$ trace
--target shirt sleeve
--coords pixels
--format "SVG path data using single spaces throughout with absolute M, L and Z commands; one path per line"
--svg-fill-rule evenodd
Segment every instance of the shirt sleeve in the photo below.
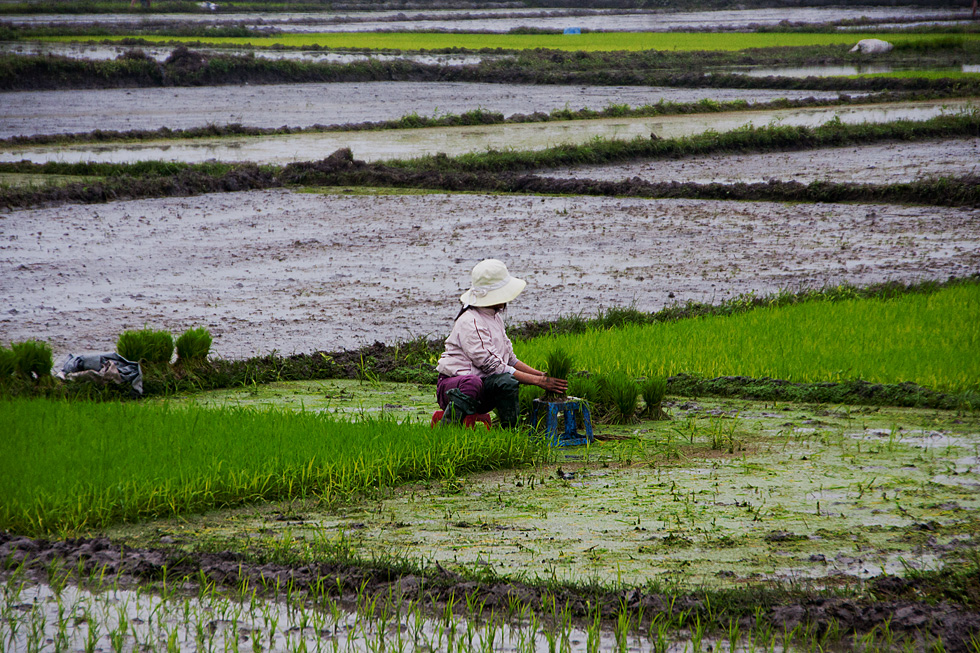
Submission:
M 502 343 L 494 343 L 490 329 L 486 325 L 482 324 L 477 316 L 464 314 L 459 320 L 466 320 L 460 327 L 460 344 L 464 353 L 481 372 L 485 375 L 505 373 L 512 373 L 516 370 L 509 360 L 514 356 Z

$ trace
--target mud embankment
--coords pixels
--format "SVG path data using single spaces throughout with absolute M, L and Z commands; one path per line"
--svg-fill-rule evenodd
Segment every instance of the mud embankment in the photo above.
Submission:
M 331 563 L 316 563 L 293 566 L 269 562 L 261 564 L 235 552 L 191 553 L 175 549 L 139 549 L 117 544 L 106 538 L 77 538 L 64 541 L 35 540 L 0 532 L 0 557 L 9 568 L 24 565 L 34 577 L 44 583 L 49 569 L 60 567 L 136 583 L 167 580 L 172 584 L 190 580 L 213 583 L 224 588 L 290 587 L 293 592 L 311 591 L 320 581 L 340 598 L 362 595 L 418 602 L 434 609 L 453 601 L 462 606 L 475 599 L 475 604 L 505 614 L 520 604 L 546 616 L 554 605 L 565 606 L 568 614 L 584 621 L 598 612 L 604 620 L 613 621 L 624 611 L 645 620 L 644 627 L 655 617 L 687 611 L 713 625 L 717 615 L 711 613 L 710 599 L 703 592 L 672 595 L 631 588 L 614 591 L 535 586 L 515 581 L 467 579 L 438 565 L 426 575 Z M 870 582 L 867 595 L 859 598 L 762 590 L 727 614 L 748 631 L 759 618 L 780 630 L 791 631 L 801 624 L 821 633 L 833 629 L 843 635 L 860 634 L 887 627 L 896 634 L 923 632 L 940 639 L 948 653 L 964 653 L 971 650 L 971 641 L 980 631 L 980 614 L 955 602 L 953 597 L 931 596 L 929 601 L 912 598 L 929 588 L 929 581 L 887 576 Z

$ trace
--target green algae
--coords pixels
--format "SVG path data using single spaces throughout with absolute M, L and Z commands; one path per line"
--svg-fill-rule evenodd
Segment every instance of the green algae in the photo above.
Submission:
M 439 565 L 468 574 L 492 574 L 521 581 L 719 588 L 778 583 L 818 587 L 858 585 L 869 578 L 943 568 L 974 547 L 980 521 L 980 417 L 948 411 L 701 400 L 668 403 L 673 419 L 621 427 L 595 425 L 601 440 L 592 446 L 557 450 L 531 467 L 382 490 L 341 506 L 310 503 L 270 504 L 139 527 L 121 527 L 116 535 L 146 544 L 166 536 L 191 547 L 201 544 L 261 552 L 286 549 L 365 560 L 392 559 Z M 184 398 L 193 401 L 289 406 L 305 410 L 376 411 L 395 404 L 408 419 L 427 420 L 433 405 L 431 386 L 345 381 L 281 384 Z
M 435 408 L 435 391 L 433 386 L 386 382 L 369 379 L 362 380 L 336 379 L 281 382 L 262 384 L 243 384 L 236 387 L 174 397 L 157 398 L 150 401 L 180 405 L 191 404 L 213 407 L 238 406 L 260 409 L 283 408 L 342 414 L 386 414 L 399 419 L 409 419 L 413 421 L 428 421 Z

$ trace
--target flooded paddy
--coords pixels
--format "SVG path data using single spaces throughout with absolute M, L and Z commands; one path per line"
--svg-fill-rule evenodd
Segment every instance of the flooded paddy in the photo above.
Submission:
M 651 650 L 653 641 L 636 633 L 620 639 L 611 629 L 555 628 L 534 619 L 517 617 L 507 622 L 500 617 L 476 615 L 469 620 L 452 616 L 439 618 L 426 614 L 410 601 L 402 606 L 364 596 L 363 603 L 302 596 L 269 598 L 258 595 L 256 589 L 228 596 L 210 590 L 188 597 L 185 592 L 159 591 L 150 588 L 89 590 L 72 585 L 54 587 L 15 580 L 0 581 L 1 614 L 7 632 L 0 630 L 0 646 L 12 651 L 31 650 L 66 650 L 111 651 L 163 650 L 256 651 L 278 652 L 327 650 L 332 652 L 489 650 L 507 652 L 552 650 L 556 637 L 568 642 L 563 651 Z M 679 651 L 686 647 L 679 645 L 662 650 Z M 661 642 L 669 647 L 670 639 Z
M 336 509 L 293 502 L 284 521 L 280 505 L 211 513 L 205 517 L 114 528 L 114 536 L 152 542 L 158 537 L 187 542 L 206 535 L 235 550 L 235 542 L 259 532 L 270 538 L 297 543 L 334 539 L 370 556 L 433 560 L 450 569 L 492 570 L 506 579 L 637 586 L 659 581 L 685 588 L 743 586 L 748 583 L 793 582 L 812 587 L 837 587 L 885 575 L 941 568 L 947 560 L 959 560 L 975 547 L 980 518 L 980 421 L 947 411 L 852 407 L 821 407 L 725 400 L 677 400 L 670 403 L 671 420 L 624 427 L 596 425 L 597 433 L 627 438 L 556 452 L 554 461 L 528 469 L 471 475 L 453 482 L 406 485 Z M 293 385 L 297 397 L 316 402 L 317 391 L 304 382 L 279 385 L 279 391 Z M 357 382 L 346 382 L 352 394 L 359 393 Z
M 338 188 L 338 194 L 316 194 L 279 190 L 145 200 L 0 213 L 1 332 L 5 341 L 43 336 L 57 354 L 113 350 L 118 333 L 145 325 L 177 331 L 206 326 L 215 338 L 214 353 L 235 360 L 276 350 L 282 353 L 330 350 L 446 334 L 458 307 L 457 297 L 469 284 L 469 271 L 478 260 L 507 252 L 507 262 L 530 283 L 521 300 L 508 308 L 508 321 L 542 320 L 575 313 L 592 315 L 602 307 L 632 306 L 651 312 L 678 301 L 716 302 L 751 290 L 762 294 L 850 282 L 859 285 L 890 280 L 911 281 L 969 275 L 980 268 L 980 236 L 977 209 L 853 204 L 846 205 L 568 197 L 499 196 L 475 194 L 351 195 Z
M 261 59 L 307 61 L 323 63 L 348 63 L 371 60 L 382 61 L 405 60 L 426 64 L 449 66 L 474 65 L 492 57 L 479 55 L 447 54 L 420 54 L 404 53 L 395 55 L 376 52 L 333 52 L 321 50 L 310 51 L 292 50 L 279 50 L 260 48 L 207 48 L 195 47 L 194 51 L 208 56 L 217 54 L 232 55 L 242 55 L 249 54 Z M 135 49 L 135 47 L 84 43 L 27 41 L 0 42 L 0 52 L 24 55 L 51 55 L 75 59 L 110 60 Z M 137 48 L 158 62 L 163 62 L 170 56 L 174 47 L 141 46 Z
M 781 98 L 798 99 L 809 97 L 837 99 L 838 93 L 828 92 L 613 86 L 579 86 L 557 85 L 542 86 L 449 82 L 358 82 L 273 85 L 11 92 L 0 95 L 0 137 L 86 132 L 97 128 L 106 130 L 175 129 L 234 123 L 252 127 L 302 127 L 394 120 L 413 113 L 423 116 L 458 114 L 478 108 L 509 116 L 564 108 L 600 110 L 612 104 L 639 106 L 665 101 L 686 103 L 700 100 L 766 102 Z M 326 154 L 318 149 L 309 158 L 321 158 Z
M 714 155 L 597 166 L 583 166 L 538 172 L 543 176 L 603 180 L 622 180 L 637 177 L 645 181 L 656 182 L 666 179 L 679 182 L 708 183 L 761 183 L 773 179 L 806 183 L 818 181 L 838 182 L 844 180 L 856 183 L 879 184 L 905 183 L 927 178 L 980 175 L 980 139 L 966 139 L 902 143 L 890 143 L 857 147 L 819 149 L 796 152 L 775 152 L 729 155 Z
M 285 164 L 300 161 L 318 160 L 343 147 L 349 147 L 356 158 L 370 162 L 443 153 L 452 156 L 491 149 L 538 150 L 565 144 L 583 144 L 594 138 L 629 140 L 638 137 L 673 138 L 701 133 L 708 130 L 724 132 L 748 125 L 763 126 L 770 124 L 814 127 L 833 119 L 850 124 L 900 120 L 922 120 L 973 109 L 973 100 L 929 101 L 858 106 L 769 110 L 632 118 L 620 118 L 397 130 L 314 133 L 272 136 L 201 139 L 172 139 L 156 142 L 85 145 L 11 146 L 0 152 L 0 161 L 65 162 L 105 162 L 126 163 L 149 160 L 159 160 L 197 163 L 211 160 Z
M 947 68 L 927 68 L 903 67 L 880 63 L 869 63 L 853 65 L 819 65 L 800 67 L 761 67 L 728 69 L 726 72 L 741 74 L 753 77 L 792 77 L 796 78 L 848 76 L 889 73 L 912 70 L 933 73 L 980 73 L 980 64 L 963 64 L 957 67 Z
M 101 23 L 147 25 L 164 21 L 175 23 L 187 22 L 237 25 L 259 29 L 272 28 L 286 32 L 455 30 L 467 31 L 505 32 L 524 27 L 555 29 L 570 27 L 608 31 L 673 31 L 715 29 L 743 29 L 753 26 L 773 26 L 785 21 L 796 23 L 824 23 L 867 18 L 876 21 L 907 19 L 909 23 L 922 23 L 925 16 L 930 21 L 945 21 L 966 18 L 965 9 L 915 6 L 874 7 L 835 6 L 721 10 L 696 12 L 604 11 L 584 11 L 564 12 L 559 10 L 505 9 L 463 11 L 448 10 L 444 11 L 364 12 L 250 14 L 214 12 L 197 14 L 148 14 L 137 16 L 130 14 L 15 15 L 3 16 L 4 21 L 17 25 L 62 24 L 97 24 Z M 886 26 L 901 26 L 889 21 Z

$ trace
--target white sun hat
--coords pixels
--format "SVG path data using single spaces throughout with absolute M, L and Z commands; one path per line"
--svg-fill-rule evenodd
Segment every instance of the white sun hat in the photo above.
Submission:
M 465 305 L 480 307 L 491 306 L 508 303 L 517 297 L 526 288 L 526 281 L 511 276 L 503 262 L 496 259 L 486 259 L 475 266 L 472 271 L 472 287 L 460 296 L 460 301 Z

